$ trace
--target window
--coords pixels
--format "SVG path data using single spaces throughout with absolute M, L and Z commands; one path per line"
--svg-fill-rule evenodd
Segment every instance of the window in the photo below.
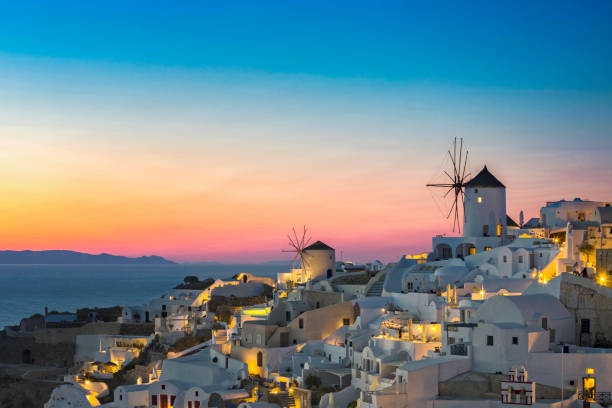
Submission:
M 303 318 L 299 318 L 299 328 L 302 329 L 304 328 L 304 325 Z
M 165 385 L 161 385 L 161 389 L 164 390 L 165 390 Z
M 123 400 L 123 395 L 120 395 L 119 398 L 119 400 Z
M 503 263 L 507 263 L 507 257 L 505 254 L 503 257 Z
M 171 406 L 175 404 L 174 403 L 176 398 L 177 397 L 173 395 L 172 397 L 171 395 L 170 404 Z
M 195 396 L 198 397 L 199 395 L 199 391 L 195 391 Z
M 488 236 L 489 228 L 490 227 L 486 224 L 484 225 L 483 226 L 483 236 Z
M 539 254 L 540 259 L 541 258 L 543 257 L 543 253 L 541 251 Z
M 320 308 L 320 302 L 317 301 L 316 303 L 316 307 L 317 309 Z
M 474 247 L 470 247 L 469 250 L 469 255 L 474 255 L 476 252 L 476 248 Z
M 517 345 L 519 344 L 518 337 L 512 337 L 512 343 L 513 345 Z
M 494 344 L 494 337 L 492 336 L 487 336 L 486 343 L 487 346 L 493 346 Z
M 408 282 L 407 284 L 407 288 L 408 290 L 412 290 L 413 288 L 413 282 Z
M 455 338 L 453 337 L 449 337 L 448 342 L 448 344 L 452 344 L 451 345 L 455 343 Z
M 501 224 L 497 224 L 497 230 L 496 228 L 497 236 L 500 237 L 502 233 L 502 226 Z
M 547 330 L 548 329 L 547 318 L 545 317 L 544 316 L 541 320 L 541 327 L 545 330 Z
M 483 200 L 481 196 L 480 195 L 477 199 L 478 204 L 479 203 L 482 203 Z
M 522 264 L 524 261 L 524 257 L 521 255 L 519 255 L 518 258 L 518 263 Z
M 263 365 L 263 355 L 261 351 L 257 353 L 257 365 L 258 367 L 262 367 Z
M 162 305 L 162 310 L 166 310 L 166 305 Z
M 152 395 L 151 398 L 151 405 L 157 406 L 157 395 Z
M 485 249 L 483 250 L 487 251 L 491 251 L 492 247 L 488 246 L 487 246 L 483 248 Z
M 286 311 L 286 320 L 287 322 L 291 321 L 291 313 L 290 311 Z
M 349 326 L 350 324 L 350 319 L 346 318 L 344 318 L 343 321 L 343 325 L 345 326 Z
M 581 334 L 589 334 L 590 332 L 590 320 L 588 319 L 581 319 Z

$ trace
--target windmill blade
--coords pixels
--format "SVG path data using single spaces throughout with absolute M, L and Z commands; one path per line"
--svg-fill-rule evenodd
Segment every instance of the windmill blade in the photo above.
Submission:
M 459 162 L 459 166 L 457 174 L 459 179 L 460 179 L 461 172 L 462 160 L 462 146 L 463 138 L 461 138 L 460 141 L 460 149 Z
M 307 229 L 305 225 L 304 225 L 303 229 L 303 233 L 301 243 L 301 248 L 303 249 L 305 246 L 305 242 L 307 233 Z
M 460 230 L 459 221 L 459 210 L 457 202 L 458 196 L 457 194 L 455 201 L 455 222 L 457 226 L 457 229 Z
M 456 168 L 455 160 L 453 156 L 451 154 L 450 150 L 448 150 L 448 154 L 451 160 L 453 167 L 454 168 Z
M 295 230 L 295 228 L 294 226 L 292 230 L 295 238 L 296 248 L 299 249 L 300 247 L 300 241 Z
M 448 217 L 449 219 L 452 213 L 454 208 L 455 208 L 456 204 L 456 200 L 455 200 L 446 218 L 448 219 Z
M 453 159 L 456 159 L 457 155 L 456 154 L 456 144 L 457 138 L 455 137 L 453 141 L 453 149 L 454 147 L 453 154 Z M 455 160 L 453 160 L 454 168 L 455 176 L 456 174 L 456 164 Z
M 444 194 L 443 198 L 446 198 L 449 193 L 454 190 L 454 187 L 452 187 Z
M 454 183 L 455 181 L 456 180 L 452 178 L 454 177 L 449 176 L 451 175 L 447 173 L 449 172 L 443 171 L 449 178 L 451 181 L 452 182 Z
M 310 243 L 312 238 L 310 236 L 304 244 L 304 248 L 306 248 L 309 244 Z
M 465 178 L 469 176 L 469 172 L 468 175 L 465 175 L 465 171 L 467 167 L 467 162 L 469 151 L 466 150 L 465 161 L 463 168 L 463 171 L 464 175 L 462 177 L 462 183 Z

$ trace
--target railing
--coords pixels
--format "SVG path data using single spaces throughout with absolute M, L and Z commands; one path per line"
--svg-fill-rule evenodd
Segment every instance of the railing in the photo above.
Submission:
M 578 395 L 577 396 L 579 400 L 584 400 L 591 399 L 599 403 L 604 404 L 611 404 L 612 402 L 612 393 L 610 392 L 595 392 L 594 394 L 586 393 L 582 392 L 584 391 L 578 391 Z
M 451 355 L 455 355 L 466 356 L 468 355 L 468 349 L 467 344 L 463 343 L 458 343 L 450 345 Z

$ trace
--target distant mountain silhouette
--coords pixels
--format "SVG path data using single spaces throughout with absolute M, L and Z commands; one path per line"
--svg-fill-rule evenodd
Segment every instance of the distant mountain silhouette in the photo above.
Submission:
M 146 256 L 134 258 L 112 255 L 104 253 L 96 255 L 66 250 L 55 250 L 33 251 L 29 250 L 19 251 L 0 251 L 0 264 L 138 264 L 145 265 L 174 264 L 174 262 L 165 259 L 159 256 Z

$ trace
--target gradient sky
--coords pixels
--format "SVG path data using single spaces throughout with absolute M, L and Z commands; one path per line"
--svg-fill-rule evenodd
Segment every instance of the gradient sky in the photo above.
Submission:
M 45 2 L 18 1 L 0 4 L 0 246 L 4 249 L 65 249 L 133 255 L 157 254 L 179 261 L 212 260 L 240 262 L 282 259 L 290 227 L 308 225 L 313 238 L 323 240 L 352 260 L 396 260 L 401 254 L 430 250 L 432 234 L 452 234 L 452 227 L 439 210 L 448 204 L 433 199 L 425 184 L 437 179 L 452 137 L 463 137 L 470 151 L 470 168 L 474 175 L 484 164 L 507 186 L 508 212 L 515 220 L 522 209 L 528 218 L 536 215 L 545 201 L 567 198 L 612 200 L 612 3 L 608 2 L 406 2 L 257 1 L 253 2 Z

